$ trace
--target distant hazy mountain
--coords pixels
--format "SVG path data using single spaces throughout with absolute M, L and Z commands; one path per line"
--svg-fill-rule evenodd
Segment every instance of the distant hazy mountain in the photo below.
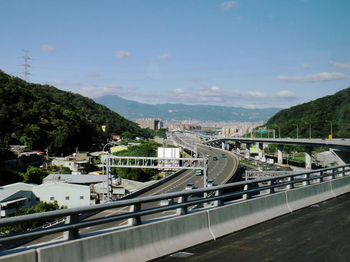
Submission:
M 154 105 L 141 103 L 124 99 L 118 96 L 105 96 L 94 99 L 96 102 L 104 105 L 114 111 L 130 120 L 134 120 L 138 118 L 159 118 L 163 120 L 190 120 L 213 121 L 236 121 L 247 122 L 266 121 L 281 109 L 277 108 L 255 109 L 247 109 L 239 107 L 226 107 L 222 106 L 200 105 L 169 104 L 160 104 Z

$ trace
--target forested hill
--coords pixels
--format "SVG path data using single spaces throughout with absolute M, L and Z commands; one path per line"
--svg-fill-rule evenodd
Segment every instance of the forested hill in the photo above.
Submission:
M 19 78 L 8 75 L 0 70 L 0 149 L 12 144 L 24 144 L 33 149 L 43 149 L 48 148 L 50 152 L 55 154 L 66 153 L 70 153 L 78 146 L 80 150 L 89 150 L 93 144 L 97 147 L 103 143 L 109 134 L 113 133 L 118 134 L 123 134 L 130 137 L 148 137 L 151 135 L 149 130 L 139 128 L 137 124 L 127 120 L 116 113 L 86 97 L 57 89 L 53 86 L 28 83 Z M 105 133 L 101 129 L 101 125 L 106 125 L 107 129 Z
M 332 122 L 333 132 L 333 137 L 338 138 L 350 137 L 350 88 L 347 88 L 329 96 L 323 97 L 319 99 L 283 110 L 279 112 L 269 119 L 266 125 L 270 128 L 276 128 L 276 134 L 278 134 L 278 127 L 280 127 L 281 132 L 281 136 L 296 137 L 296 129 L 298 124 L 299 136 L 305 138 L 309 137 L 309 123 L 311 123 L 311 133 L 313 138 L 326 138 L 330 132 L 331 125 L 330 121 Z

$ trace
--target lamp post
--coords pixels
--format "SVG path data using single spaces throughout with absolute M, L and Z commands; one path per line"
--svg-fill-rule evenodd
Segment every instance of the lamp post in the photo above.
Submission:
M 311 122 L 309 123 L 310 122 L 305 122 L 305 124 L 309 124 L 309 139 L 311 139 Z
M 103 175 L 105 172 L 106 171 L 107 175 L 106 188 L 107 197 L 107 201 L 112 201 L 112 178 L 110 172 L 110 160 L 111 159 L 107 158 L 107 164 L 105 163 L 103 163 L 107 165 L 105 170 L 104 169 L 104 165 L 102 165 L 103 171 Z M 102 151 L 104 152 L 107 145 L 114 144 L 116 143 L 113 141 L 104 145 L 104 146 Z M 107 152 L 108 154 L 109 156 L 109 152 Z
M 297 127 L 297 132 L 296 135 L 298 140 L 298 124 L 295 124 L 293 125 Z
M 326 120 L 326 122 L 330 122 L 330 126 L 331 136 L 331 140 L 333 138 L 332 129 L 332 121 L 328 120 Z

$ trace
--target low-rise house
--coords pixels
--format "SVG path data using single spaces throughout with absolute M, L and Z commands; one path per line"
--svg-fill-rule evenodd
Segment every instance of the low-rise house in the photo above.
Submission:
M 50 203 L 51 202 L 57 201 L 59 206 L 66 206 L 70 208 L 90 205 L 90 186 L 77 185 L 60 182 L 58 183 L 54 183 L 42 184 L 37 186 L 33 188 L 33 192 L 38 198 L 41 201 Z
M 59 166 L 67 167 L 73 172 L 79 172 L 83 173 L 88 169 L 92 162 L 92 156 L 89 155 L 89 153 L 83 152 L 78 152 L 69 156 L 63 157 L 57 157 L 52 160 L 52 165 Z
M 0 215 L 1 217 L 5 217 L 11 215 L 15 213 L 17 209 L 21 208 L 26 209 L 38 203 L 38 201 L 32 191 L 28 191 L 16 189 L 15 189 L 4 188 L 0 189 Z

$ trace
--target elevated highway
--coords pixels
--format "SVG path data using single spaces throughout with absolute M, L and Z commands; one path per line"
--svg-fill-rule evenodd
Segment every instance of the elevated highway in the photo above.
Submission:
M 72 219 L 69 224 L 44 231 L 26 232 L 21 235 L 10 236 L 4 239 L 0 239 L 0 242 L 11 241 L 24 237 L 55 232 L 71 231 L 114 220 L 131 219 L 135 221 L 134 227 L 121 227 L 101 233 L 84 235 L 71 241 L 43 245 L 35 248 L 23 249 L 18 253 L 13 253 L 0 257 L 0 260 L 25 261 L 31 262 L 42 261 L 143 261 L 173 253 L 182 249 L 222 237 L 231 233 L 244 229 L 280 216 L 286 215 L 321 202 L 350 192 L 350 165 L 342 166 L 276 177 L 217 186 L 210 188 L 170 193 L 135 199 L 126 200 L 102 205 L 98 207 L 80 208 L 68 210 L 60 210 L 38 215 L 34 214 L 28 216 L 4 219 L 0 220 L 0 227 L 15 223 L 21 223 L 25 221 L 65 215 L 72 215 L 98 209 L 110 209 L 116 207 L 122 207 L 135 206 L 134 211 L 107 217 L 102 219 L 86 221 L 79 221 Z M 144 208 L 142 203 L 157 202 L 171 198 L 178 198 L 179 202 L 155 208 Z M 155 220 L 143 221 L 144 216 L 156 213 L 161 213 L 170 210 L 178 210 L 176 215 L 159 218 Z M 190 195 L 213 191 L 216 195 L 190 200 Z M 190 210 L 190 207 L 202 203 L 212 203 L 211 207 L 204 208 L 197 210 Z M 287 254 L 293 258 L 293 250 Z

